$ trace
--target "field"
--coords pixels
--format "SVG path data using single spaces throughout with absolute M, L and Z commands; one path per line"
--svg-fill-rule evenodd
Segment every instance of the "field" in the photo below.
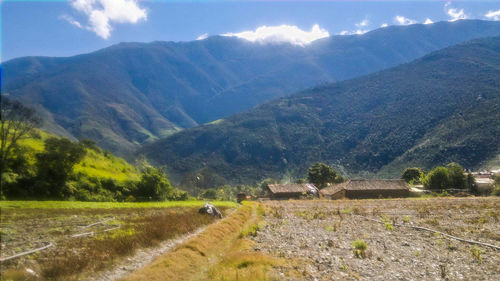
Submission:
M 197 209 L 204 202 L 127 203 L 43 202 L 8 201 L 0 203 L 2 210 L 2 257 L 42 246 L 44 242 L 52 242 L 55 246 L 37 253 L 2 263 L 3 280 L 124 280 L 128 281 L 143 280 L 500 280 L 500 251 L 492 247 L 450 239 L 447 235 L 497 246 L 500 240 L 500 199 L 493 197 L 471 198 L 441 198 L 354 200 L 304 200 L 249 202 L 239 206 L 230 202 L 215 202 L 224 213 L 225 218 L 217 220 L 197 214 Z M 26 269 L 33 270 L 38 276 L 27 279 Z M 72 236 L 90 232 L 94 235 Z M 416 228 L 423 227 L 431 231 Z
M 461 242 L 436 233 L 412 228 L 411 226 L 422 226 L 454 236 L 500 246 L 500 200 L 496 198 L 434 198 L 430 199 L 357 200 L 333 201 L 269 201 L 264 204 L 268 210 L 265 221 L 267 225 L 255 237 L 255 249 L 269 255 L 284 258 L 292 262 L 287 265 L 276 269 L 281 279 L 304 280 L 500 280 L 500 251 L 493 248 Z
M 97 272 L 108 269 L 125 260 L 129 263 L 133 263 L 132 255 L 145 249 L 157 249 L 165 246 L 164 242 L 193 232 L 213 222 L 214 218 L 199 215 L 197 211 L 205 202 L 198 201 L 136 203 L 100 203 L 57 201 L 1 201 L 0 205 L 1 211 L 1 237 L 2 259 L 22 252 L 42 247 L 51 243 L 53 246 L 39 252 L 3 262 L 1 270 L 1 280 L 75 280 L 80 278 L 99 280 Z M 227 202 L 214 202 L 216 206 L 226 214 L 237 207 L 237 203 Z

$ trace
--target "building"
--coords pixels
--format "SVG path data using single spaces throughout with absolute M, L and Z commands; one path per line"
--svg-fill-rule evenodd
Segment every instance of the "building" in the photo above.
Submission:
M 311 195 L 315 197 L 319 197 L 319 191 L 314 185 L 309 183 L 303 184 L 268 184 L 268 192 L 269 198 L 274 199 L 297 199 L 303 196 Z
M 392 180 L 370 179 L 365 180 L 349 180 L 343 183 L 332 185 L 320 191 L 325 198 L 336 199 L 344 198 L 355 199 L 380 198 L 389 198 L 408 197 L 410 194 L 410 186 L 403 180 Z

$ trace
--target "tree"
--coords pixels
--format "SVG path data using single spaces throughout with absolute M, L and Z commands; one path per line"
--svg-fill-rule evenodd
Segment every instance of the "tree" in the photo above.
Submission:
M 418 183 L 420 180 L 422 174 L 424 173 L 422 169 L 415 167 L 411 168 L 406 168 L 403 172 L 401 176 L 401 178 L 407 182 L 408 183 Z
M 440 166 L 439 166 L 430 171 L 425 177 L 423 181 L 424 187 L 428 189 L 444 189 L 449 188 L 450 184 L 450 181 L 448 169 L 444 167 Z
M 469 172 L 466 177 L 466 181 L 465 185 L 466 185 L 465 187 L 473 194 L 479 195 L 479 192 L 478 187 L 476 183 L 475 177 Z
M 340 180 L 341 178 L 334 169 L 327 165 L 323 163 L 314 163 L 308 170 L 308 180 L 312 183 L 317 187 L 321 189 L 326 187 L 330 183 L 336 182 L 338 177 Z
M 160 201 L 168 198 L 170 194 L 174 192 L 174 190 L 169 181 L 165 172 L 160 168 L 156 168 L 149 166 L 151 167 L 146 167 L 141 176 L 140 180 L 137 184 L 137 197 L 140 199 Z
M 448 172 L 450 183 L 450 187 L 453 188 L 461 189 L 466 188 L 466 177 L 463 171 L 463 167 L 456 163 L 451 163 L 446 166 L 447 170 L 448 168 Z
M 13 148 L 17 146 L 19 140 L 29 137 L 33 132 L 35 127 L 39 125 L 40 119 L 35 115 L 35 111 L 33 109 L 23 106 L 20 102 L 11 100 L 1 95 L 1 99 L 0 130 L 0 172 L 3 172 L 8 158 Z
M 216 199 L 217 197 L 217 191 L 215 189 L 211 188 L 210 188 L 206 190 L 202 193 L 201 197 L 205 199 Z
M 52 137 L 45 140 L 45 151 L 36 155 L 37 161 L 37 177 L 43 188 L 42 192 L 46 192 L 48 196 L 60 198 L 64 197 L 65 185 L 73 170 L 74 165 L 82 161 L 87 152 L 81 144 L 71 142 L 69 139 Z

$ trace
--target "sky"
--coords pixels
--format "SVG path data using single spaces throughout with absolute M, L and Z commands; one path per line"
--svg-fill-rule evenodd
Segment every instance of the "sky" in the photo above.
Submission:
M 435 22 L 468 19 L 500 20 L 500 1 L 449 1 L 427 0 L 403 1 L 349 1 L 345 0 L 329 1 L 281 1 L 193 0 L 186 1 L 160 0 L 153 1 L 133 0 L 81 0 L 59 1 L 28 1 L 0 0 L 1 10 L 1 62 L 23 56 L 69 56 L 94 51 L 121 42 L 183 41 L 200 40 L 213 35 L 235 36 L 258 43 L 283 42 L 304 46 L 317 39 L 335 35 L 346 35 L 359 34 L 389 25 L 428 24 Z

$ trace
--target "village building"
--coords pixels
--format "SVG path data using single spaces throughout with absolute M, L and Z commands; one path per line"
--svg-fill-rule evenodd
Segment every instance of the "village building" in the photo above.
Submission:
M 480 194 L 488 194 L 492 192 L 495 186 L 495 182 L 493 178 L 494 172 L 485 171 L 483 172 L 473 172 L 472 175 L 474 176 L 476 183 L 477 188 Z
M 319 197 L 319 191 L 317 187 L 312 184 L 308 183 L 302 184 L 268 184 L 268 195 L 270 199 L 297 199 L 309 195 L 316 197 Z
M 320 191 L 323 197 L 331 199 L 338 199 L 343 198 L 356 199 L 379 198 L 389 198 L 408 197 L 410 194 L 410 186 L 403 180 L 395 180 L 373 179 L 368 179 L 364 180 L 349 180 L 343 183 L 332 185 Z

